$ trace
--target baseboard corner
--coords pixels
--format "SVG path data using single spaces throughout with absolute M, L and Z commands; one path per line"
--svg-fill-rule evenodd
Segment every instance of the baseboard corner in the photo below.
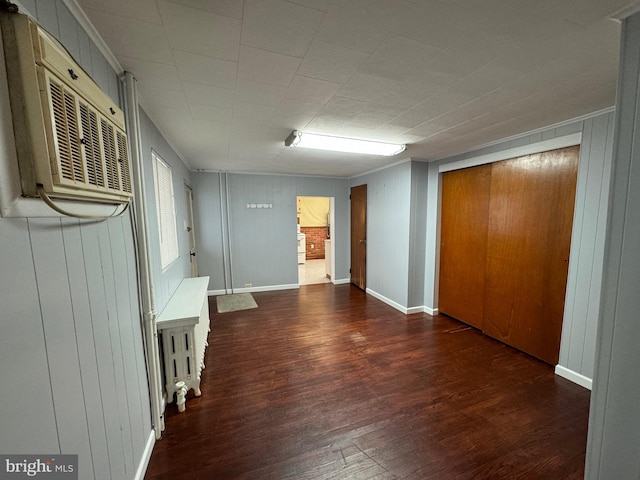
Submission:
M 556 365 L 554 370 L 555 374 L 570 381 L 579 385 L 589 390 L 592 390 L 592 379 L 585 376 L 579 373 L 558 364 Z

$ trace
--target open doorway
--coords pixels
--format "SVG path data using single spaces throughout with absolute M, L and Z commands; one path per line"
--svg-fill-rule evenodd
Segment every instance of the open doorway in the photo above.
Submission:
M 333 211 L 334 201 L 333 197 L 323 197 L 297 196 L 297 236 L 298 280 L 300 285 L 331 283 L 335 270 L 333 258 L 334 246 Z

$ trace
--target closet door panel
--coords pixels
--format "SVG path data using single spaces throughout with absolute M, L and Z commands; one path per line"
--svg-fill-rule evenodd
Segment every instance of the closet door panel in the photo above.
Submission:
M 487 245 L 483 330 L 487 334 L 551 364 L 557 364 L 561 333 L 575 195 L 579 149 L 575 146 L 563 149 L 497 162 L 492 166 Z
M 491 174 L 491 164 L 448 172 L 442 174 L 441 231 L 439 288 L 439 311 L 478 328 L 482 329 L 484 309 L 485 272 Z

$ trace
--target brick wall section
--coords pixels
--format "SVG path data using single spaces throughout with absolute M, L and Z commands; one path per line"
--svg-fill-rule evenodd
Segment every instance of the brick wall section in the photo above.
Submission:
M 327 240 L 327 227 L 301 227 L 300 232 L 306 234 L 306 260 L 315 259 L 325 259 L 325 252 L 324 241 Z

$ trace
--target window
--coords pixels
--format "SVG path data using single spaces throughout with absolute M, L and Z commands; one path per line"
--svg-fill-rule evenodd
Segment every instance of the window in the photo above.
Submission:
M 159 157 L 156 153 L 152 151 L 153 173 L 154 180 L 155 198 L 160 246 L 161 265 L 163 270 L 176 259 L 178 258 L 178 252 L 176 222 L 172 176 L 171 169 L 168 164 Z

